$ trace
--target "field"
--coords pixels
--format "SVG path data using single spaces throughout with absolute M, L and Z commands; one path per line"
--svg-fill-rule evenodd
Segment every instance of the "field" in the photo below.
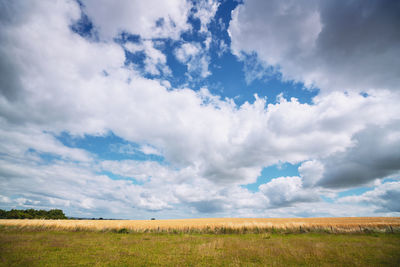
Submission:
M 311 219 L 203 219 L 140 221 L 108 220 L 0 220 L 0 266 L 165 266 L 320 266 L 400 266 L 400 218 L 315 218 Z
M 268 219 L 262 218 L 217 218 L 195 219 L 171 220 L 0 220 L 0 225 L 25 229 L 44 229 L 74 231 L 84 230 L 85 231 L 114 231 L 141 232 L 204 233 L 245 233 L 274 232 L 330 232 L 335 233 L 366 232 L 370 231 L 377 232 L 396 232 L 400 230 L 400 217 L 349 217 L 347 218 L 272 218 Z

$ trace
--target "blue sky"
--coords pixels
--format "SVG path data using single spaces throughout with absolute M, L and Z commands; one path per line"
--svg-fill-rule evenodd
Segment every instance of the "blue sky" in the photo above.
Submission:
M 353 216 L 400 216 L 400 163 L 399 63 L 398 6 L 391 1 L 336 3 L 322 0 L 312 1 L 186 1 L 116 1 L 113 5 L 106 1 L 51 1 L 2 1 L 1 29 L 0 160 L 0 208 L 62 208 L 69 216 L 144 219 L 150 218 Z

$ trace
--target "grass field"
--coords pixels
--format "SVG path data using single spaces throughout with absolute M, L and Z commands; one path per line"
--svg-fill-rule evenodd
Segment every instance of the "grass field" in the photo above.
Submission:
M 74 231 L 115 231 L 138 232 L 151 232 L 216 233 L 241 233 L 280 232 L 328 232 L 337 233 L 360 232 L 400 232 L 400 217 L 349 217 L 347 218 L 272 218 L 217 218 L 195 219 L 171 220 L 0 220 L 0 226 L 37 230 L 44 229 Z
M 400 245 L 399 218 L 314 218 L 312 219 L 193 219 L 187 220 L 121 221 L 61 220 L 57 221 L 45 220 L 0 220 L 0 266 L 215 266 L 400 266 Z
M 99 232 L 41 231 L 37 232 L 14 230 L 0 232 L 0 266 L 129 266 L 258 266 L 400 266 L 400 234 L 331 234 L 315 233 L 293 234 L 228 234 L 224 235 L 206 234 L 135 233 L 129 234 L 123 234 L 108 232 Z

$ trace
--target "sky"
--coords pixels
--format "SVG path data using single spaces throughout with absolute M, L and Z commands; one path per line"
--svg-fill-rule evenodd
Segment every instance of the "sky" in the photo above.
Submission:
M 103 0 L 0 0 L 0 209 L 62 209 L 67 216 L 126 219 L 224 217 L 307 217 L 380 216 L 400 216 L 400 2 L 389 0 L 353 1 L 297 0 L 194 1 L 186 0 L 109 1 Z

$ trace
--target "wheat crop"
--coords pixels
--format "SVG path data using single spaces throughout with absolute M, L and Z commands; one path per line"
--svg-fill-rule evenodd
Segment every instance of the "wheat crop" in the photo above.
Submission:
M 13 220 L 0 220 L 0 224 L 4 227 L 16 227 L 20 229 L 53 230 L 82 231 L 110 231 L 133 232 L 161 232 L 180 233 L 184 232 L 213 233 L 240 233 L 251 232 L 255 233 L 268 232 L 312 232 L 316 231 L 345 233 L 346 232 L 364 232 L 368 231 L 391 232 L 399 232 L 400 228 L 400 217 L 347 217 L 345 218 L 239 218 L 213 218 L 191 219 L 157 220 Z

